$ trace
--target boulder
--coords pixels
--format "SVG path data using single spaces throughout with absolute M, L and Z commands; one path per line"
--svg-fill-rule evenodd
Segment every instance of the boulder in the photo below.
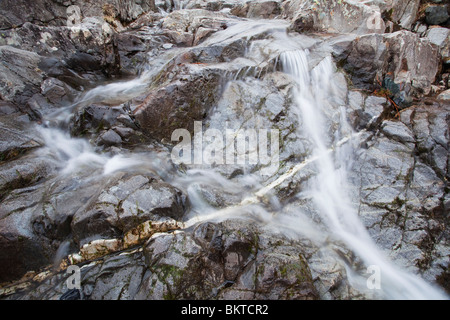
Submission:
M 5 0 L 0 2 L 0 29 L 7 29 L 19 27 L 26 22 L 31 22 L 39 24 L 61 25 L 65 25 L 67 18 L 67 8 L 58 1 L 50 0 L 43 0 L 30 2 L 26 0 L 13 1 L 11 0 Z
M 4 199 L 11 191 L 28 187 L 40 182 L 42 180 L 47 178 L 56 169 L 48 162 L 33 156 L 25 156 L 20 159 L 0 164 L 1 171 L 0 180 L 0 199 Z
M 359 150 L 349 178 L 354 188 L 354 192 L 359 192 L 361 205 L 359 209 L 360 216 L 376 243 L 401 265 L 413 271 L 422 273 L 428 281 L 434 281 L 442 275 L 448 264 L 444 257 L 447 252 L 441 249 L 448 245 L 448 238 L 432 236 L 442 233 L 445 226 L 444 209 L 442 201 L 445 197 L 445 187 L 448 174 L 448 141 L 446 133 L 448 129 L 448 104 L 418 105 L 402 111 L 398 120 L 385 120 L 380 123 L 381 135 L 370 140 L 365 148 Z M 441 248 L 436 250 L 430 248 Z
M 339 57 L 344 68 L 349 74 L 354 85 L 361 88 L 372 90 L 382 87 L 388 89 L 398 104 L 407 104 L 413 95 L 425 95 L 429 93 L 438 73 L 440 61 L 438 49 L 426 39 L 419 38 L 416 34 L 406 31 L 400 31 L 392 34 L 376 35 L 378 34 L 365 35 L 355 39 L 348 47 L 348 51 Z
M 35 133 L 30 132 L 29 130 L 31 126 L 28 121 L 28 117 L 15 113 L 10 115 L 0 117 L 0 134 L 2 138 L 0 141 L 0 154 L 1 158 L 0 161 L 5 161 L 15 159 L 31 150 L 42 146 L 43 141 L 36 137 Z M 25 121 L 21 121 L 25 119 Z
M 15 48 L 11 46 L 0 46 L 0 58 L 2 62 L 0 66 L 0 96 L 2 100 L 11 101 L 19 105 L 23 105 L 29 97 L 40 91 L 40 87 L 44 76 L 44 73 L 38 67 L 41 60 L 41 57 L 36 53 Z
M 102 145 L 108 146 L 119 145 L 122 143 L 122 139 L 120 135 L 113 130 L 108 130 L 99 136 L 99 144 Z
M 450 17 L 448 11 L 447 5 L 431 5 L 426 8 L 425 12 L 426 22 L 430 25 L 440 25 L 446 23 Z
M 158 234 L 153 236 L 143 251 L 151 271 L 143 282 L 136 298 L 141 299 L 239 299 L 317 299 L 317 293 L 312 283 L 310 271 L 297 246 L 289 247 L 285 241 L 280 239 L 279 246 L 270 245 L 277 241 L 273 238 L 264 236 L 252 225 L 243 226 L 235 221 L 230 221 L 219 224 L 205 223 L 196 227 L 192 234 L 181 231 L 170 234 Z
M 217 101 L 221 91 L 221 82 L 220 71 L 200 65 L 190 64 L 185 64 L 175 79 L 150 93 L 145 99 L 143 103 L 134 110 L 134 116 L 139 125 L 142 130 L 153 138 L 167 141 L 171 140 L 172 132 L 177 129 L 187 129 L 193 133 L 194 121 L 201 121 Z
M 292 21 L 291 28 L 294 31 L 300 33 L 314 30 L 314 17 L 310 14 L 299 13 L 299 14 L 294 17 Z
M 440 49 L 441 56 L 445 59 L 449 59 L 450 57 L 450 29 L 442 27 L 434 27 L 436 28 L 431 28 L 427 31 L 426 36 L 430 41 L 432 43 L 438 46 Z
M 109 187 L 98 196 L 93 198 L 86 206 L 82 208 L 76 213 L 72 222 L 72 230 L 75 238 L 78 243 L 83 244 L 88 240 L 93 238 L 112 238 L 125 233 L 136 227 L 143 222 L 150 220 L 156 221 L 161 218 L 168 217 L 176 219 L 181 219 L 185 211 L 186 205 L 186 196 L 178 189 L 166 183 L 154 180 L 149 177 L 137 175 L 138 176 L 125 177 Z
M 56 250 L 48 239 L 40 237 L 33 232 L 33 216 L 36 205 L 43 196 L 43 192 L 35 186 L 33 187 L 13 191 L 1 202 L 0 208 L 0 282 L 12 281 L 19 278 L 29 271 L 33 270 L 38 271 L 41 267 L 51 264 L 52 254 Z
M 240 4 L 231 9 L 230 13 L 237 16 L 241 17 L 265 19 L 272 19 L 281 14 L 280 1 L 250 1 L 243 4 Z
M 385 7 L 382 6 L 381 9 L 385 11 L 389 16 L 392 21 L 400 26 L 405 29 L 411 30 L 413 24 L 416 20 L 421 1 L 419 0 L 406 1 L 400 0 L 394 0 L 392 1 L 386 1 Z
M 73 26 L 80 22 L 83 18 L 97 16 L 97 17 L 116 18 L 124 22 L 132 22 L 145 12 L 157 10 L 153 0 L 134 0 L 130 1 L 118 0 L 110 0 L 93 2 L 84 0 L 69 1 L 51 0 L 39 0 L 32 3 L 26 0 L 12 1 L 6 0 L 1 2 L 0 7 L 1 16 L 0 25 L 0 29 L 7 29 L 19 27 L 26 22 L 30 22 L 39 25 L 64 26 Z
M 194 9 L 190 10 L 178 10 L 173 12 L 163 19 L 162 26 L 165 35 L 167 35 L 172 42 L 178 45 L 185 46 L 190 46 L 197 45 L 202 40 L 212 33 L 219 30 L 226 28 L 229 20 L 224 14 L 212 12 L 201 9 Z
M 336 33 L 354 33 L 358 34 L 373 33 L 383 33 L 385 30 L 385 24 L 382 18 L 380 8 L 376 6 L 369 6 L 361 2 L 341 0 L 320 1 L 308 0 L 294 0 L 284 2 L 282 7 L 283 14 L 286 18 L 297 20 L 299 15 L 305 16 L 312 15 L 314 22 L 314 29 L 319 30 Z

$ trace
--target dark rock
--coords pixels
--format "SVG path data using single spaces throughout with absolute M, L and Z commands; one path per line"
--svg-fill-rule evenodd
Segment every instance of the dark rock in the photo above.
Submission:
M 260 299 L 264 297 L 271 299 L 317 299 L 317 293 L 312 283 L 311 275 L 309 270 L 296 246 L 282 245 L 278 248 L 269 244 L 276 242 L 275 238 L 260 234 L 253 224 L 243 226 L 239 223 L 230 221 L 219 224 L 205 223 L 196 227 L 192 235 L 184 232 L 176 232 L 172 235 L 167 234 L 152 238 L 145 248 L 144 253 L 151 272 L 143 282 L 137 295 L 137 299 L 213 299 Z M 280 240 L 280 244 L 286 240 Z
M 66 62 L 68 67 L 73 70 L 78 71 L 97 71 L 101 69 L 101 61 L 97 58 L 89 54 L 81 52 L 77 52 L 68 58 L 67 62 Z
M 15 113 L 17 113 L 19 110 L 16 106 L 11 103 L 1 100 L 0 101 L 0 115 L 9 115 Z
M 49 102 L 55 105 L 59 104 L 63 104 L 68 102 L 73 99 L 74 90 L 69 87 L 63 82 L 55 78 L 46 78 L 41 85 L 41 94 L 46 97 Z
M 119 145 L 122 143 L 122 139 L 120 135 L 119 135 L 113 130 L 108 130 L 99 136 L 100 144 L 103 145 L 108 146 Z
M 0 117 L 0 135 L 2 138 L 0 141 L 0 161 L 4 161 L 14 159 L 19 157 L 25 153 L 42 145 L 42 141 L 36 137 L 36 135 L 29 132 L 30 124 L 21 122 L 18 114 L 13 114 Z
M 132 229 L 142 223 L 149 220 L 157 220 L 162 217 L 170 217 L 176 219 L 180 219 L 184 214 L 186 203 L 186 197 L 180 190 L 166 183 L 155 181 L 148 177 L 142 176 L 133 176 L 129 177 L 125 177 L 109 187 L 96 198 L 92 200 L 88 205 L 77 212 L 72 223 L 72 230 L 77 241 L 84 244 L 84 240 L 93 237 L 101 238 L 104 237 L 115 237 Z
M 43 192 L 39 190 L 35 187 L 12 191 L 8 197 L 1 202 L 0 207 L 0 282 L 10 281 L 21 277 L 27 272 L 31 270 L 38 270 L 43 266 L 51 263 L 51 256 L 55 249 L 51 245 L 49 239 L 41 238 L 34 234 L 32 227 L 32 217 L 36 206 L 43 196 Z
M 76 115 L 72 120 L 70 124 L 71 130 L 72 135 L 79 136 L 99 133 L 103 130 L 109 129 L 117 123 L 119 115 L 126 116 L 126 112 L 120 107 L 112 107 L 99 104 L 92 104 L 79 111 Z
M 391 34 L 379 35 L 375 34 L 362 36 L 353 41 L 347 55 L 342 61 L 344 69 L 350 74 L 353 84 L 361 88 L 373 90 L 382 86 L 384 81 L 385 86 L 395 91 L 400 90 L 400 92 L 396 92 L 400 101 L 408 102 L 413 95 L 421 95 L 429 93 L 437 75 L 439 67 L 439 54 L 437 49 L 427 41 L 410 32 L 405 31 L 401 31 Z M 391 80 L 385 80 L 387 76 Z
M 48 177 L 55 169 L 55 167 L 42 159 L 31 156 L 27 157 L 23 157 L 14 161 L 4 163 L 0 165 L 1 174 L 0 181 L 0 200 L 5 198 L 12 190 L 26 188 Z
M 0 5 L 1 18 L 0 19 L 0 29 L 7 29 L 20 26 L 26 22 L 31 22 L 38 25 L 65 26 L 67 25 L 71 26 L 76 24 L 86 17 L 98 16 L 113 19 L 117 18 L 121 21 L 129 23 L 135 20 L 142 14 L 156 9 L 154 0 L 135 0 L 131 1 L 117 0 L 110 0 L 98 2 L 94 2 L 82 0 L 71 1 L 49 0 L 39 0 L 32 3 L 25 0 L 14 1 L 4 0 Z
M 281 13 L 280 4 L 278 1 L 262 1 L 258 2 L 251 2 L 247 3 L 248 7 L 247 16 L 249 18 L 254 18 L 271 19 L 273 18 Z
M 43 0 L 30 2 L 26 0 L 10 1 L 12 0 L 3 0 L 0 4 L 0 29 L 7 29 L 20 26 L 26 22 L 32 22 L 42 24 L 61 25 L 65 25 L 67 18 L 66 11 L 66 7 L 56 1 L 50 0 Z
M 144 132 L 157 139 L 164 139 L 170 142 L 172 133 L 176 129 L 185 128 L 193 133 L 194 121 L 202 121 L 217 100 L 221 91 L 220 73 L 210 68 L 186 64 L 181 73 L 172 81 L 168 84 L 150 93 L 145 100 L 134 112 L 135 118 Z
M 3 100 L 16 102 L 19 105 L 23 105 L 26 100 L 34 94 L 40 91 L 40 86 L 43 79 L 43 73 L 38 67 L 41 57 L 35 53 L 19 49 L 9 46 L 0 46 L 0 58 L 2 62 L 0 66 L 0 96 Z
M 314 29 L 314 17 L 311 15 L 305 14 L 307 15 L 300 14 L 294 18 L 290 28 L 294 31 L 297 32 L 301 33 L 306 31 L 310 31 Z
M 314 29 L 328 31 L 334 33 L 353 33 L 357 34 L 378 33 L 384 33 L 385 29 L 385 24 L 381 16 L 380 10 L 375 6 L 370 6 L 360 2 L 341 0 L 343 1 L 325 1 L 303 0 L 292 0 L 290 1 L 285 1 L 282 6 L 283 16 L 291 19 L 295 18 L 299 15 L 312 15 L 314 18 Z
M 230 13 L 238 17 L 247 17 L 249 7 L 243 4 L 240 4 L 231 9 Z
M 448 13 L 448 10 L 446 5 L 432 5 L 428 7 L 427 7 L 425 11 L 426 21 L 429 25 L 437 25 L 444 24 L 450 17 Z
M 135 20 L 144 13 L 151 11 L 156 11 L 155 0 L 135 0 L 131 1 L 127 0 L 115 0 L 111 1 L 111 5 L 115 7 L 118 13 L 119 19 L 124 22 L 130 22 Z
M 59 300 L 80 300 L 81 298 L 81 293 L 79 289 L 73 289 L 69 290 L 61 296 Z

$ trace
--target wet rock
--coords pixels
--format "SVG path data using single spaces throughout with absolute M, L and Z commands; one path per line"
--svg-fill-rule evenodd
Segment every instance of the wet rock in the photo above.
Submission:
M 91 62 L 85 60 L 90 58 L 96 60 L 100 60 L 99 57 L 106 55 L 105 48 L 98 48 L 111 42 L 114 32 L 105 21 L 98 17 L 89 17 L 79 21 L 77 25 L 72 27 L 64 26 L 51 27 L 38 25 L 27 22 L 19 28 L 4 31 L 3 36 L 0 40 L 1 45 L 10 45 L 21 49 L 39 53 L 41 56 L 62 58 L 70 60 L 73 55 L 74 62 L 70 65 L 78 67 L 76 61 L 77 59 L 86 65 L 81 67 L 85 70 L 89 69 Z M 88 53 L 91 57 L 82 56 Z
M 118 134 L 113 130 L 109 130 L 100 135 L 99 137 L 100 141 L 99 144 L 107 146 L 119 145 L 122 143 L 122 139 L 120 135 Z
M 210 35 L 216 31 L 215 29 L 209 28 L 199 27 L 197 30 L 193 43 L 194 46 L 196 46 Z
M 441 56 L 445 59 L 450 57 L 450 29 L 446 28 L 438 27 L 434 28 L 430 28 L 426 34 L 426 36 L 430 41 L 432 43 L 436 45 L 440 48 Z
M 248 3 L 249 7 L 248 9 L 247 16 L 249 18 L 257 18 L 270 19 L 274 18 L 281 13 L 280 6 L 280 2 L 278 1 L 262 1 L 258 2 L 252 2 Z
M 106 300 L 115 299 L 132 300 L 135 296 L 146 270 L 142 252 L 126 252 L 122 254 L 112 255 L 103 259 L 99 259 L 91 264 L 80 265 L 81 289 L 74 292 L 73 296 L 79 297 L 84 300 Z M 63 270 L 63 271 L 52 275 L 44 274 L 40 277 L 39 284 L 35 289 L 30 283 L 24 283 L 22 288 L 11 288 L 8 299 L 35 299 L 56 300 L 67 296 L 70 291 L 67 287 L 67 281 L 70 274 Z
M 220 29 L 229 19 L 223 14 L 200 9 L 194 9 L 190 10 L 180 10 L 173 12 L 166 17 L 162 22 L 162 28 L 165 29 L 177 31 L 184 31 L 192 33 L 195 33 L 198 28 L 200 27 L 216 29 Z
M 4 199 L 12 190 L 25 188 L 37 183 L 41 180 L 44 179 L 54 171 L 56 168 L 49 163 L 31 156 L 21 158 L 21 159 L 5 163 L 0 165 L 1 170 L 0 181 L 0 199 Z
M 28 131 L 31 126 L 28 122 L 21 121 L 21 114 L 15 114 L 0 117 L 0 135 L 3 137 L 0 141 L 0 153 L 1 161 L 11 160 L 17 158 L 23 154 L 42 145 L 42 141 L 33 134 Z
M 169 298 L 178 299 L 182 298 L 199 299 L 217 298 L 226 299 L 238 298 L 257 299 L 263 297 L 275 299 L 316 299 L 316 293 L 311 281 L 310 271 L 299 256 L 294 246 L 287 253 L 287 246 L 279 249 L 275 248 L 250 225 L 243 227 L 233 221 L 221 224 L 204 223 L 196 227 L 193 234 L 182 232 L 176 232 L 172 235 L 166 234 L 154 235 L 144 250 L 144 254 L 151 273 L 144 280 L 137 296 L 138 299 L 158 299 Z
M 114 107 L 98 104 L 92 104 L 79 111 L 71 121 L 70 126 L 72 135 L 76 136 L 95 135 L 106 130 L 109 132 L 111 128 L 119 123 L 119 117 L 122 116 L 122 123 L 124 122 L 130 125 L 133 125 L 133 121 L 129 117 L 124 119 L 124 117 L 127 117 L 127 113 L 122 106 Z M 117 133 L 111 132 L 105 136 L 106 141 L 100 140 L 107 145 L 116 144 L 120 143 L 119 138 L 116 137 Z
M 142 32 L 132 30 L 130 31 L 124 31 L 119 33 L 115 33 L 113 37 L 114 48 L 115 52 L 114 62 L 120 64 L 120 73 L 125 75 L 129 74 L 134 75 L 138 74 L 144 64 L 148 62 L 148 52 L 155 52 L 156 55 L 161 48 L 161 44 L 167 41 L 167 37 L 153 31 L 149 34 Z
M 71 223 L 75 214 L 99 195 L 99 185 L 107 183 L 108 177 L 97 176 L 91 171 L 87 169 L 79 174 L 75 174 L 63 181 L 50 179 L 42 188 L 46 187 L 47 192 L 33 208 L 32 223 L 32 227 L 33 233 L 40 237 L 54 240 L 63 241 L 71 234 Z M 81 181 L 83 176 L 96 176 L 96 181 L 85 182 Z
M 0 57 L 3 62 L 0 67 L 0 94 L 3 100 L 9 101 L 13 101 L 19 104 L 23 104 L 26 100 L 26 97 L 30 97 L 39 91 L 41 83 L 43 79 L 43 73 L 38 67 L 41 57 L 36 53 L 18 49 L 10 46 L 0 46 Z
M 0 23 L 0 29 L 6 29 L 20 26 L 21 25 L 26 22 L 35 22 L 43 24 L 61 25 L 65 24 L 67 18 L 66 11 L 66 7 L 61 5 L 56 1 L 49 0 L 35 1 L 31 3 L 25 0 L 14 1 L 4 0 L 0 5 L 1 18 Z
M 447 90 L 443 92 L 438 95 L 437 99 L 442 100 L 444 100 L 449 101 L 450 99 L 450 89 Z
M 60 300 L 80 300 L 81 298 L 81 294 L 79 289 L 72 289 L 64 293 L 60 298 Z
M 0 29 L 5 29 L 20 26 L 26 22 L 31 22 L 40 25 L 63 26 L 71 26 L 76 25 L 79 21 L 85 17 L 99 16 L 100 17 L 105 16 L 113 19 L 116 18 L 124 22 L 131 22 L 146 12 L 156 10 L 154 0 L 136 1 L 110 0 L 94 3 L 83 0 L 72 1 L 44 0 L 39 0 L 31 4 L 27 1 L 18 1 L 13 4 L 9 1 L 2 1 L 0 8 L 2 15 L 2 19 L 0 22 Z M 114 10 L 110 10 L 111 6 Z
M 386 5 L 386 8 L 382 7 L 380 8 L 383 9 L 390 15 L 390 19 L 402 27 L 402 28 L 410 30 L 412 26 L 416 19 L 417 14 L 420 6 L 420 0 L 407 1 L 397 0 L 393 0 L 390 5 L 389 1 Z
M 414 138 L 413 133 L 406 125 L 401 122 L 388 121 L 384 121 L 381 127 L 384 134 L 389 137 L 400 142 L 405 143 L 413 143 L 415 142 Z
M 425 11 L 426 21 L 429 25 L 437 25 L 444 24 L 450 17 L 448 13 L 448 10 L 446 5 L 431 5 L 427 7 Z
M 300 14 L 293 18 L 293 21 L 291 25 L 291 29 L 297 32 L 301 33 L 306 31 L 310 31 L 314 29 L 314 18 L 312 15 L 304 14 Z
M 230 13 L 237 16 L 241 17 L 267 19 L 271 19 L 275 17 L 281 13 L 280 5 L 280 1 L 252 1 L 244 4 L 240 4 L 235 7 L 231 9 Z
M 299 14 L 304 15 L 310 15 L 314 17 L 314 28 L 318 30 L 324 30 L 337 33 L 355 33 L 359 34 L 372 33 L 383 33 L 385 30 L 385 24 L 381 16 L 381 12 L 379 7 L 365 5 L 364 3 L 342 0 L 321 1 L 305 0 L 294 0 L 283 3 L 283 15 L 291 19 L 295 17 Z
M 183 46 L 189 46 L 196 45 L 203 39 L 210 34 L 218 30 L 225 28 L 229 20 L 225 15 L 204 10 L 198 9 L 193 9 L 191 10 L 178 10 L 173 12 L 163 19 L 162 26 L 164 32 L 171 40 L 175 44 Z
M 247 5 L 243 4 L 239 4 L 230 10 L 230 13 L 238 17 L 245 17 L 247 16 L 249 7 Z
M 192 46 L 194 41 L 194 35 L 191 33 L 187 32 L 183 32 L 171 30 L 169 30 L 165 32 L 165 33 L 173 43 L 179 46 L 188 47 Z
M 55 105 L 59 103 L 64 104 L 73 99 L 72 98 L 73 91 L 63 82 L 57 79 L 51 77 L 44 80 L 41 85 L 41 92 L 44 97 L 46 97 L 49 102 Z
M 38 270 L 43 266 L 51 263 L 51 253 L 55 250 L 48 239 L 42 238 L 34 234 L 32 226 L 32 219 L 34 211 L 34 206 L 41 200 L 43 193 L 34 187 L 26 189 L 16 190 L 10 193 L 7 199 L 3 200 L 0 206 L 0 258 L 1 264 L 0 282 L 4 282 L 14 280 L 24 275 L 27 271 L 34 270 Z
M 186 205 L 186 198 L 181 191 L 166 183 L 155 181 L 148 177 L 142 176 L 132 176 L 119 181 L 101 193 L 98 197 L 93 199 L 86 207 L 79 210 L 74 217 L 72 224 L 72 230 L 77 241 L 81 243 L 85 243 L 87 239 L 94 237 L 101 238 L 114 238 L 136 227 L 147 220 L 158 221 L 159 218 L 168 217 L 179 219 L 183 216 Z
M 156 11 L 155 0 L 145 0 L 141 1 L 133 0 L 134 1 L 115 0 L 110 3 L 110 5 L 115 7 L 118 13 L 118 16 L 121 22 L 130 22 L 135 20 L 143 14 L 149 11 Z
M 0 115 L 9 115 L 14 113 L 18 113 L 19 111 L 18 107 L 17 107 L 11 103 L 1 100 L 0 101 Z
M 187 129 L 193 133 L 194 121 L 201 121 L 212 107 L 217 100 L 221 90 L 220 81 L 220 73 L 216 70 L 207 67 L 190 64 L 186 64 L 183 68 L 183 72 L 178 75 L 175 79 L 168 84 L 150 93 L 143 102 L 134 112 L 135 118 L 144 132 L 157 139 L 164 139 L 170 142 L 172 133 L 175 129 Z
M 343 62 L 344 68 L 351 76 L 353 84 L 360 87 L 372 90 L 387 77 L 400 87 L 405 97 L 429 93 L 438 71 L 439 65 L 438 51 L 427 40 L 421 39 L 416 35 L 407 31 L 400 31 L 392 34 L 380 35 L 366 35 L 356 39 L 352 44 L 347 57 Z

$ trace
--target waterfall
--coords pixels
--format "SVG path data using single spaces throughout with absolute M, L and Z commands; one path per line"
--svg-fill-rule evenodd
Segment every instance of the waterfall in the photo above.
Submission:
M 280 58 L 284 71 L 292 76 L 296 81 L 298 86 L 295 91 L 295 109 L 304 126 L 299 129 L 309 136 L 313 146 L 314 163 L 317 174 L 310 194 L 329 232 L 338 239 L 342 241 L 368 266 L 377 266 L 381 272 L 381 284 L 380 288 L 384 297 L 391 299 L 445 299 L 445 295 L 438 289 L 431 286 L 419 277 L 401 270 L 388 261 L 374 244 L 359 218 L 357 212 L 351 205 L 349 197 L 345 192 L 347 184 L 346 177 L 346 163 L 352 154 L 347 150 L 333 154 L 329 152 L 331 141 L 327 136 L 322 107 L 327 103 L 327 98 L 333 95 L 334 85 L 332 81 L 334 68 L 331 57 L 324 58 L 311 72 L 308 64 L 309 54 L 308 50 L 298 50 L 283 52 Z M 341 127 L 346 128 L 345 117 L 341 117 Z

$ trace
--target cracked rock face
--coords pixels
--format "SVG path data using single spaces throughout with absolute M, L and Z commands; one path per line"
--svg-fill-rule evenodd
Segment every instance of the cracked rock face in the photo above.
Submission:
M 413 109 L 407 109 L 402 112 L 398 121 L 386 120 L 381 123 L 380 134 L 372 137 L 367 143 L 367 147 L 360 150 L 352 171 L 351 179 L 359 189 L 360 204 L 359 213 L 367 228 L 378 244 L 392 257 L 401 264 L 421 273 L 428 278 L 434 278 L 446 269 L 446 252 L 437 248 L 448 247 L 448 233 L 446 225 L 447 195 L 448 163 L 448 130 L 449 126 L 448 105 L 436 105 L 419 106 Z

